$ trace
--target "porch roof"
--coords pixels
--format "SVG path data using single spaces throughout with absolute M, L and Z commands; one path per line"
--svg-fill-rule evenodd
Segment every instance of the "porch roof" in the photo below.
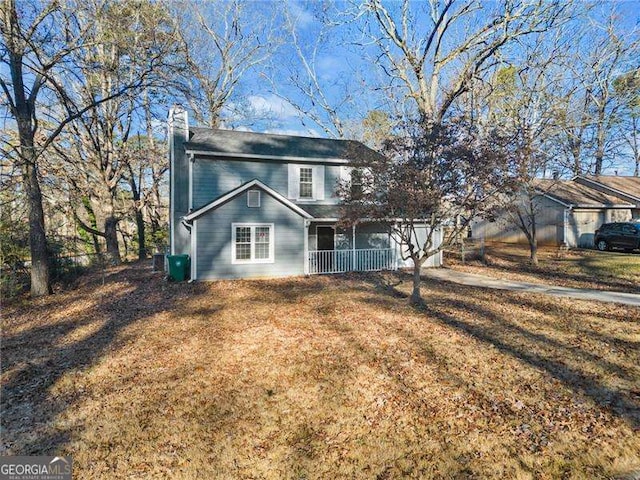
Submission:
M 296 203 L 296 205 L 304 210 L 310 214 L 314 218 L 321 219 L 339 219 L 342 213 L 341 210 L 341 206 L 337 204 L 325 205 L 312 204 L 302 203 Z

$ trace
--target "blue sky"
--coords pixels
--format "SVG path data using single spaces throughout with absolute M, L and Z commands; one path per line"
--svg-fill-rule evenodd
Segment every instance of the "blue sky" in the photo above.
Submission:
M 379 87 L 388 85 L 388 80 L 375 61 L 376 50 L 362 36 L 360 29 L 354 24 L 332 28 L 327 30 L 319 18 L 325 13 L 324 8 L 329 8 L 332 18 L 348 18 L 339 12 L 356 8 L 351 2 L 322 3 L 310 0 L 289 0 L 285 3 L 265 0 L 243 2 L 249 22 L 257 22 L 262 17 L 270 19 L 277 25 L 283 18 L 281 7 L 285 5 L 294 21 L 300 46 L 309 59 L 316 46 L 316 60 L 313 65 L 328 103 L 336 108 L 338 115 L 346 124 L 347 133 L 357 130 L 357 126 L 370 110 L 379 109 L 391 111 L 395 107 L 383 93 Z M 307 115 L 302 115 L 287 99 L 296 104 L 313 111 L 322 113 L 321 109 L 316 108 L 295 89 L 291 81 L 301 70 L 290 37 L 280 28 L 281 44 L 273 48 L 273 55 L 270 61 L 250 69 L 242 79 L 237 90 L 224 110 L 224 127 L 267 132 L 308 135 L 327 136 L 325 131 Z M 594 15 L 596 19 L 606 17 L 611 9 L 617 9 L 621 18 L 621 30 L 630 32 L 640 27 L 640 0 L 605 2 L 598 7 Z M 169 106 L 173 103 L 185 101 L 169 96 L 156 105 L 157 127 L 161 130 Z M 5 65 L 0 65 L 0 74 L 6 75 Z M 418 7 L 424 3 L 416 0 L 411 7 Z M 400 3 L 385 2 L 396 8 Z M 483 5 L 490 8 L 495 3 L 487 2 Z
M 387 101 L 376 88 L 387 80 L 377 66 L 371 64 L 371 59 L 366 57 L 375 55 L 374 48 L 362 46 L 363 40 L 359 31 L 353 26 L 333 28 L 318 49 L 315 67 L 329 102 L 336 106 L 344 119 L 351 122 L 359 122 L 372 109 L 388 109 Z M 302 117 L 282 96 L 304 105 L 310 106 L 288 82 L 292 75 L 291 66 L 295 67 L 296 59 L 293 47 L 286 43 L 275 51 L 273 61 L 254 70 L 243 79 L 239 94 L 255 108 L 253 118 L 234 117 L 226 124 L 232 128 L 251 129 L 257 131 L 277 131 L 285 133 L 314 134 L 323 134 L 322 130 L 310 120 Z M 317 17 L 321 9 L 316 2 L 289 0 L 287 5 L 292 15 L 297 19 L 296 30 L 300 44 L 309 57 L 323 28 Z M 640 27 L 640 0 L 604 2 L 594 13 L 595 18 L 605 18 L 613 7 L 620 13 L 622 28 L 631 31 Z M 248 2 L 251 7 L 263 11 L 276 10 L 270 1 Z M 335 10 L 354 8 L 347 2 L 336 2 Z M 351 101 L 345 102 L 347 95 Z

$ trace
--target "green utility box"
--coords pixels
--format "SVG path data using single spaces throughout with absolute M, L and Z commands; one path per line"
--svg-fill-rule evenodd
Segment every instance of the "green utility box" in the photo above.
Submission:
M 167 256 L 169 267 L 169 279 L 176 281 L 183 281 L 187 278 L 189 271 L 190 263 L 189 259 L 189 255 L 184 254 L 180 255 L 169 255 Z

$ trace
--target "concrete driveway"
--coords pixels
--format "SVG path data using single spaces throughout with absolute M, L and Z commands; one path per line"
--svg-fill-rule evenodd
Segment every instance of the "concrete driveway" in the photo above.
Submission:
M 640 294 L 614 292 L 590 289 L 579 289 L 534 283 L 497 279 L 475 274 L 466 273 L 444 268 L 427 268 L 422 270 L 424 277 L 466 285 L 493 289 L 528 292 L 575 299 L 615 303 L 636 306 L 640 306 Z

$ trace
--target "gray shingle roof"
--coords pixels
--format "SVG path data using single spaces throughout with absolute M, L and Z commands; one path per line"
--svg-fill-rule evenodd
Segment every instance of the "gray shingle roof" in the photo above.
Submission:
M 184 145 L 188 150 L 192 150 L 232 154 L 236 153 L 262 155 L 278 157 L 302 157 L 314 159 L 360 159 L 380 154 L 357 141 L 283 135 L 194 127 L 190 127 L 190 140 Z
M 633 207 L 628 201 L 616 196 L 607 194 L 573 181 L 554 180 L 546 179 L 538 179 L 535 184 L 540 191 L 553 198 L 565 204 L 584 207 L 611 207 L 615 206 L 622 207 Z
M 341 218 L 341 205 L 321 205 L 315 204 L 295 203 L 310 214 L 315 218 Z
M 636 199 L 640 199 L 640 177 L 628 176 L 603 176 L 605 175 L 595 176 L 590 175 L 583 177 L 596 182 L 607 187 L 614 189 Z

